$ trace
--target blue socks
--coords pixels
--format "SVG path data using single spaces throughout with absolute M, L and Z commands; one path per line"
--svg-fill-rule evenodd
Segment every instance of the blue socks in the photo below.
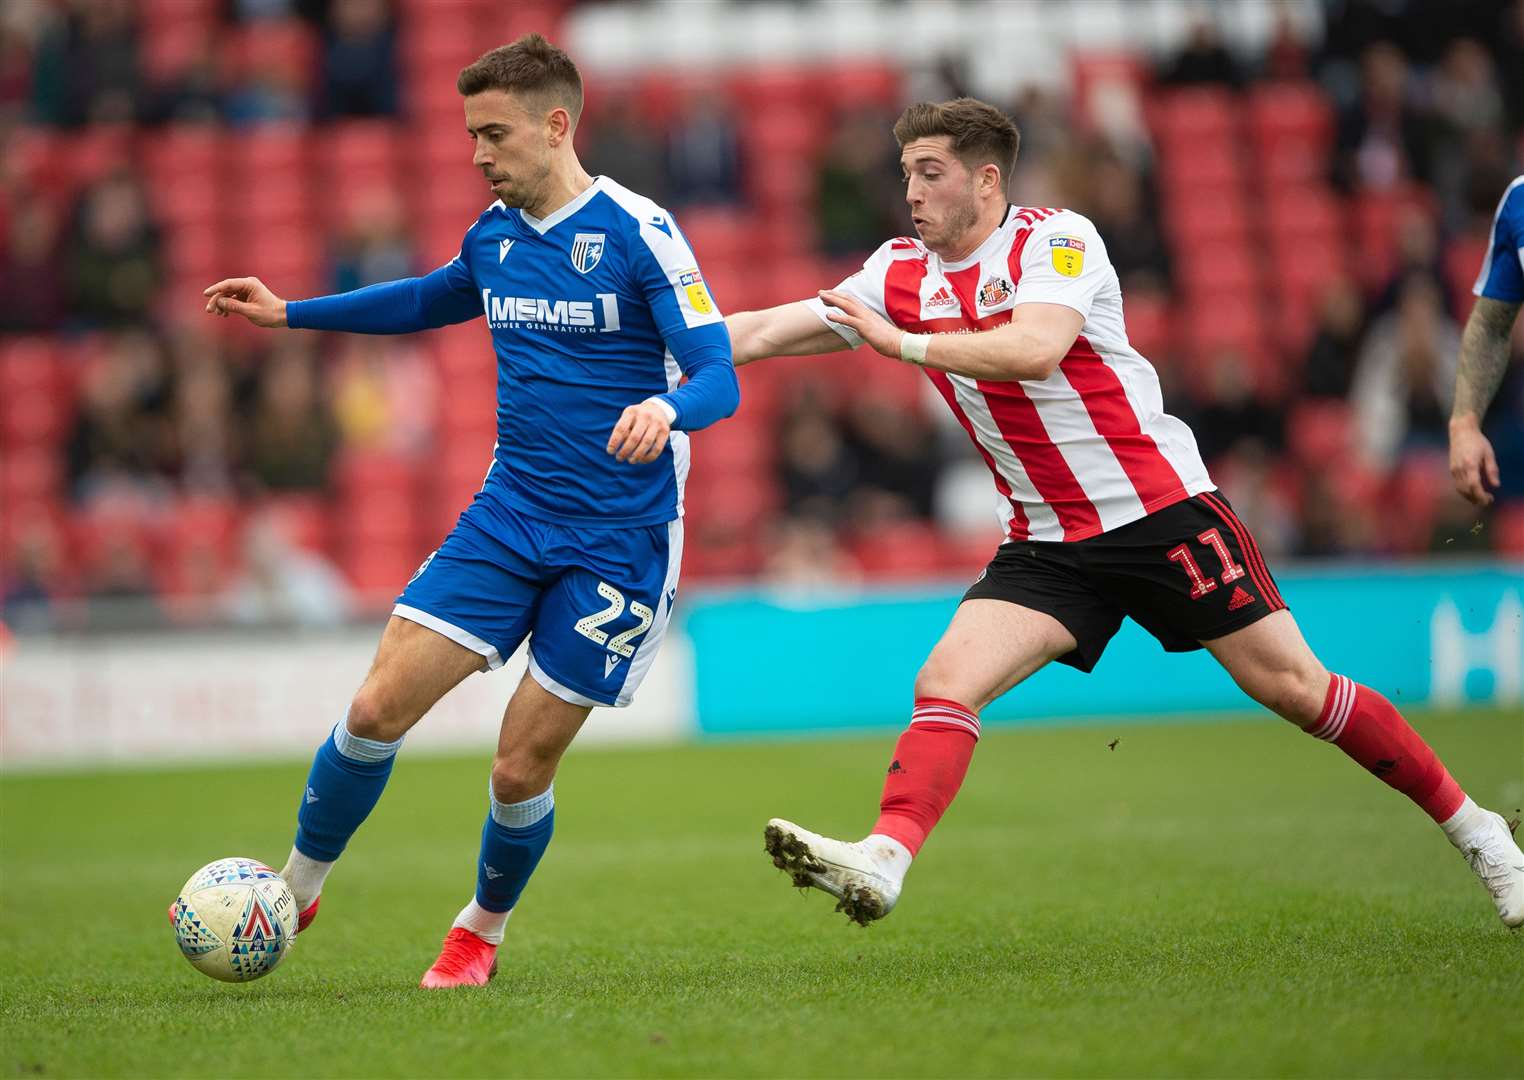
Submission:
M 362 738 L 349 733 L 345 723 L 341 721 L 315 754 L 299 810 L 295 847 L 299 853 L 317 861 L 331 863 L 341 854 L 350 838 L 373 809 L 385 786 L 402 740 L 389 743 Z
M 490 797 L 490 811 L 483 828 L 475 903 L 487 912 L 505 913 L 513 908 L 550 841 L 554 823 L 553 786 L 540 795 L 520 803 L 504 804 Z

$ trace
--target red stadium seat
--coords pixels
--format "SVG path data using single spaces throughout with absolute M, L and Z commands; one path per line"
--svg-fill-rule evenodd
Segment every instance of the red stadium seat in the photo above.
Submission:
M 1497 553 L 1519 557 L 1524 557 L 1524 502 L 1515 502 L 1500 504 L 1495 511 L 1491 525 L 1494 546 Z
M 1317 400 L 1300 402 L 1290 412 L 1287 423 L 1288 448 L 1305 467 L 1313 469 L 1327 469 L 1331 463 L 1342 466 L 1354 456 L 1354 427 L 1350 407 L 1343 401 Z
M 1224 143 L 1190 144 L 1182 146 L 1164 145 L 1160 173 L 1170 206 L 1194 206 L 1216 199 L 1229 199 L 1242 203 L 1247 193 L 1244 164 L 1236 146 Z
M 1129 340 L 1135 349 L 1146 357 L 1151 359 L 1168 351 L 1173 343 L 1173 325 L 1172 314 L 1168 298 L 1162 294 L 1143 291 L 1124 298 L 1124 319 Z
M 865 531 L 854 538 L 850 548 L 851 554 L 867 577 L 883 580 L 910 580 L 934 578 L 947 575 L 943 544 L 937 530 L 926 522 L 906 521 L 886 525 Z
M 1328 241 L 1341 245 L 1347 243 L 1346 232 L 1347 215 L 1340 199 L 1330 190 L 1319 185 L 1308 185 L 1299 187 L 1274 189 L 1267 193 L 1265 208 L 1267 234 L 1273 246 L 1294 245 L 1306 239 Z
M 837 112 L 868 107 L 896 112 L 903 96 L 903 79 L 900 71 L 892 65 L 881 63 L 848 63 L 829 64 L 819 76 L 823 96 Z
M 1332 106 L 1326 94 L 1314 83 L 1273 82 L 1256 86 L 1249 92 L 1247 110 L 1249 133 L 1263 167 L 1273 161 L 1285 168 L 1287 162 L 1295 162 L 1307 168 L 1307 176 L 1318 175 L 1326 169 L 1332 147 L 1334 122 Z
M 1191 140 L 1206 142 L 1236 138 L 1240 127 L 1240 106 L 1233 92 L 1213 87 L 1193 87 L 1163 91 L 1157 94 L 1145 111 L 1152 127 L 1164 141 Z

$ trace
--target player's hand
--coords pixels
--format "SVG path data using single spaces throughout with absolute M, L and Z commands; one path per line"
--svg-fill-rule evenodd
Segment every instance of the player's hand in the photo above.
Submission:
M 670 436 L 671 424 L 668 413 L 659 402 L 648 400 L 626 408 L 611 434 L 606 450 L 619 461 L 635 464 L 645 464 L 656 460 L 666 446 Z
M 207 297 L 206 312 L 226 317 L 230 315 L 241 315 L 257 326 L 275 328 L 286 326 L 286 301 L 276 295 L 256 277 L 243 277 L 222 280 L 206 289 L 203 294 Z
M 882 355 L 898 360 L 900 356 L 900 342 L 905 333 L 849 294 L 834 290 L 825 290 L 818 293 L 819 299 L 829 307 L 840 310 L 826 312 L 827 318 L 833 322 L 849 328 Z
M 1493 448 L 1474 418 L 1453 419 L 1450 425 L 1450 470 L 1456 490 L 1474 505 L 1485 506 L 1494 502 L 1489 489 L 1496 489 L 1500 483 L 1500 473 Z

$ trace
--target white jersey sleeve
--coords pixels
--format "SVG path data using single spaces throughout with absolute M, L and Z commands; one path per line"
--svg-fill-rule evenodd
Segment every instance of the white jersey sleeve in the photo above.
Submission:
M 899 251 L 912 249 L 911 241 L 897 239 L 885 243 L 870 256 L 861 269 L 836 286 L 835 290 L 848 294 L 884 318 L 889 319 L 885 301 L 885 283 L 888 270 Z M 847 326 L 830 320 L 827 315 L 828 308 L 817 296 L 802 301 L 829 327 L 844 339 L 853 349 L 863 344 L 863 339 Z
M 1059 304 L 1074 309 L 1088 319 L 1097 294 L 1115 276 L 1103 243 L 1093 224 L 1082 215 L 1065 210 L 1038 224 L 1027 237 L 1021 256 L 1021 276 L 1016 289 L 1014 304 L 1038 302 Z

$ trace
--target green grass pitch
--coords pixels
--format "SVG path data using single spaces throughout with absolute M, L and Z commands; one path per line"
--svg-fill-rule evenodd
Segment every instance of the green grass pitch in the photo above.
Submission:
M 164 909 L 191 870 L 220 855 L 251 855 L 279 865 L 287 849 L 305 765 L 4 778 L 0 786 L 0 1076 L 140 1076 L 1519 1076 L 1524 1070 L 1524 935 L 1506 932 L 1472 874 L 1423 815 L 1329 747 L 1269 721 L 989 732 L 961 796 L 913 869 L 898 911 L 867 930 L 847 924 L 822 893 L 797 894 L 761 853 L 761 826 L 774 813 L 826 831 L 857 835 L 871 822 L 891 737 L 572 753 L 558 781 L 557 837 L 509 926 L 499 978 L 486 990 L 424 993 L 415 984 L 470 889 L 486 784 L 486 759 L 403 757 L 384 800 L 329 882 L 321 917 L 274 976 L 243 987 L 213 983 L 177 955 Z M 1420 715 L 1417 722 L 1475 797 L 1509 813 L 1524 800 L 1524 716 L 1499 711 Z

